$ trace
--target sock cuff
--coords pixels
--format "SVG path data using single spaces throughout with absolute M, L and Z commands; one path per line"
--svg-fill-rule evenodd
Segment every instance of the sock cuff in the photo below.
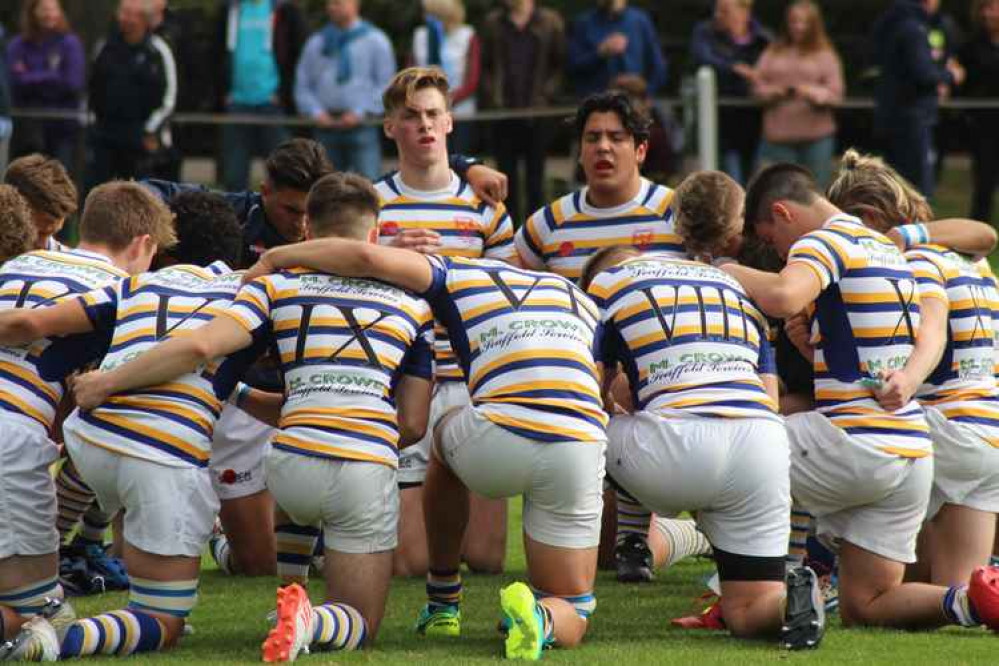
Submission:
M 155 581 L 131 576 L 130 581 L 129 600 L 128 609 L 133 610 L 155 612 L 181 618 L 186 618 L 197 604 L 197 596 L 198 579 L 179 581 Z

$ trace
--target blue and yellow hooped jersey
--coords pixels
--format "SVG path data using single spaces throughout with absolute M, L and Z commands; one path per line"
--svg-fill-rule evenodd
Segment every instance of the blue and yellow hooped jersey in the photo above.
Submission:
M 432 306 L 435 316 L 447 329 L 467 381 L 473 403 L 483 416 L 513 433 L 540 442 L 582 441 L 589 442 L 604 441 L 607 417 L 602 407 L 598 375 L 594 355 L 600 338 L 599 311 L 589 298 L 571 282 L 557 275 L 519 269 L 500 262 L 430 256 L 434 282 L 424 295 Z
M 225 312 L 258 339 L 276 347 L 284 377 L 286 398 L 277 432 L 272 442 L 275 448 L 310 456 L 367 461 L 397 467 L 399 431 L 394 395 L 395 385 L 403 374 L 428 379 L 432 378 L 433 322 L 429 304 L 408 292 L 378 281 L 323 274 L 304 269 L 291 269 L 256 279 L 243 287 L 230 309 Z
M 806 265 L 820 280 L 822 292 L 811 308 L 813 335 L 817 333 L 819 339 L 814 356 L 816 408 L 836 425 L 863 443 L 905 457 L 923 457 L 931 454 L 928 430 L 921 407 L 915 400 L 894 413 L 885 412 L 874 398 L 874 391 L 882 376 L 904 366 L 912 352 L 919 325 L 919 291 L 913 271 L 902 254 L 888 238 L 866 227 L 856 218 L 840 214 L 832 218 L 820 229 L 804 235 L 790 249 L 788 264 Z
M 0 347 L 0 406 L 5 418 L 13 418 L 47 433 L 53 424 L 57 407 L 63 395 L 62 380 L 73 371 L 98 358 L 104 351 L 103 346 L 90 336 L 74 336 L 55 345 L 47 339 L 25 347 Z M 70 250 L 65 252 L 45 251 L 31 252 L 9 260 L 0 270 L 0 310 L 45 307 L 68 297 L 113 283 L 127 277 L 127 273 L 117 268 L 104 256 L 80 250 Z M 89 341 L 79 346 L 72 341 Z
M 922 299 L 940 298 L 948 307 L 948 324 L 946 345 L 940 362 L 916 394 L 921 403 L 936 407 L 948 420 L 963 424 L 993 446 L 999 447 L 999 395 L 995 375 L 995 340 L 997 331 L 994 327 L 993 314 L 997 304 L 992 271 L 985 261 L 975 262 L 947 248 L 923 244 L 910 249 L 905 255 L 915 273 Z
M 478 198 L 467 183 L 452 172 L 450 184 L 444 190 L 436 192 L 417 191 L 407 187 L 398 173 L 386 177 L 375 184 L 381 203 L 378 221 L 380 244 L 389 244 L 396 235 L 404 230 L 419 229 L 434 231 L 440 235 L 441 245 L 437 253 L 444 256 L 475 258 L 486 258 L 508 261 L 515 259 L 517 253 L 513 243 L 513 224 L 504 206 L 492 207 Z M 440 381 L 460 381 L 464 379 L 443 326 L 437 324 L 435 328 L 435 378 Z
M 165 384 L 130 391 L 112 396 L 103 405 L 78 415 L 88 427 L 80 434 L 92 444 L 123 454 L 171 466 L 207 466 L 210 456 L 213 429 L 224 402 L 247 367 L 263 350 L 257 347 L 211 362 L 197 372 L 185 374 Z M 208 267 L 178 265 L 133 277 L 116 285 L 90 292 L 79 297 L 96 330 L 114 330 L 109 349 L 101 364 L 101 369 L 106 371 L 138 359 L 162 340 L 183 335 L 197 335 L 197 330 L 227 308 L 239 290 L 241 273 L 232 272 L 225 264 L 218 262 Z
M 516 233 L 515 242 L 519 254 L 529 268 L 550 271 L 577 282 L 589 257 L 603 248 L 617 246 L 633 246 L 644 252 L 666 253 L 680 259 L 686 259 L 686 253 L 682 240 L 676 231 L 672 207 L 674 192 L 670 188 L 656 184 L 643 178 L 637 195 L 623 205 L 612 208 L 595 208 L 587 202 L 587 188 L 568 194 L 545 206 L 533 214 Z
M 777 419 L 777 407 L 764 388 L 760 375 L 777 373 L 766 320 L 735 279 L 715 267 L 691 261 L 680 261 L 665 255 L 646 254 L 626 261 L 597 275 L 588 291 L 600 307 L 605 329 L 601 361 L 612 366 L 621 363 L 628 377 L 636 409 L 662 413 L 679 412 L 708 417 Z

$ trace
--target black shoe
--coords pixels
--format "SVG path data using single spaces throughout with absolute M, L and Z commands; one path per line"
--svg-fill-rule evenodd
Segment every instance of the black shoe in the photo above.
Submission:
M 825 631 L 825 605 L 818 578 L 813 570 L 802 565 L 788 571 L 786 579 L 787 597 L 783 624 L 781 630 L 780 644 L 782 648 L 792 650 L 815 649 L 820 643 Z
M 645 539 L 636 534 L 630 534 L 617 544 L 615 551 L 615 561 L 618 581 L 624 583 L 639 583 L 650 582 L 654 579 L 653 566 L 653 556 Z

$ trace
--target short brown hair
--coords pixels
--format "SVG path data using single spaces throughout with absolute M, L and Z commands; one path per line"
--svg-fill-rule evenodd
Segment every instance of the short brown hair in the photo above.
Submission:
M 36 237 L 36 232 L 29 207 L 24 197 L 13 187 L 9 185 L 0 185 L 0 263 L 33 249 Z
M 24 197 L 31 209 L 61 220 L 76 212 L 78 205 L 78 191 L 64 166 L 58 160 L 36 153 L 18 158 L 10 163 L 4 175 L 4 182 L 14 187 Z
M 133 181 L 119 181 L 106 182 L 94 188 L 87 196 L 80 222 L 80 242 L 103 245 L 114 251 L 124 250 L 137 236 L 149 235 L 160 251 L 172 248 L 178 242 L 172 214 L 166 204 L 144 187 Z
M 732 225 L 732 221 L 740 218 L 744 201 L 744 193 L 740 185 L 729 176 L 719 171 L 702 171 L 691 174 L 678 187 L 675 193 L 674 211 L 676 216 L 676 228 L 691 256 L 713 255 L 726 246 L 733 237 L 741 232 L 741 227 Z
M 307 223 L 313 236 L 320 237 L 338 237 L 358 239 L 365 239 L 377 218 L 380 208 L 379 197 L 371 182 L 355 173 L 337 172 L 321 178 L 310 190 L 306 204 L 307 214 Z M 364 216 L 369 213 L 373 216 L 370 222 Z
M 450 102 L 450 89 L 447 77 L 443 71 L 436 67 L 409 67 L 398 72 L 392 79 L 383 94 L 383 101 L 384 111 L 387 116 L 398 109 L 403 108 L 417 91 L 428 87 L 437 89 L 443 96 L 448 106 Z
M 627 245 L 619 245 L 602 248 L 588 259 L 581 274 L 579 284 L 584 291 L 588 291 L 593 280 L 602 272 L 632 257 L 640 256 L 642 252 L 636 247 Z
M 307 193 L 320 178 L 334 171 L 334 166 L 331 162 L 324 147 L 314 139 L 294 138 L 279 144 L 268 156 L 265 162 L 265 169 L 268 181 L 274 190 L 290 190 Z
M 877 156 L 862 154 L 850 148 L 842 157 L 838 174 L 829 188 L 828 199 L 844 212 L 860 218 L 879 231 L 886 231 L 892 227 L 905 223 L 930 221 L 934 215 L 925 197 L 901 175 Z

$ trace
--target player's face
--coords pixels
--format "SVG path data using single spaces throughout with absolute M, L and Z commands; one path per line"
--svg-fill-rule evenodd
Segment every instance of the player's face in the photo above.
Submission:
M 282 238 L 289 242 L 297 242 L 303 239 L 305 235 L 306 211 L 306 201 L 308 193 L 290 189 L 273 189 L 267 182 L 261 188 L 264 211 L 268 220 Z
M 647 143 L 636 144 L 633 136 L 624 126 L 618 114 L 614 112 L 593 112 L 588 118 L 582 134 L 580 160 L 588 187 L 608 191 L 626 189 L 638 177 L 640 165 L 644 162 L 647 149 Z
M 429 165 L 447 159 L 446 136 L 452 131 L 453 122 L 444 96 L 437 88 L 428 87 L 416 90 L 404 108 L 396 110 L 386 119 L 385 126 L 386 134 L 395 141 L 401 158 L 422 165 Z
M 794 220 L 791 208 L 782 203 L 772 205 L 769 218 L 756 221 L 755 229 L 757 236 L 765 243 L 773 247 L 782 259 L 787 259 L 791 247 L 801 234 Z
M 45 248 L 45 241 L 62 229 L 64 222 L 64 218 L 58 218 L 40 211 L 32 211 L 32 218 L 37 234 L 36 246 L 40 249 Z

